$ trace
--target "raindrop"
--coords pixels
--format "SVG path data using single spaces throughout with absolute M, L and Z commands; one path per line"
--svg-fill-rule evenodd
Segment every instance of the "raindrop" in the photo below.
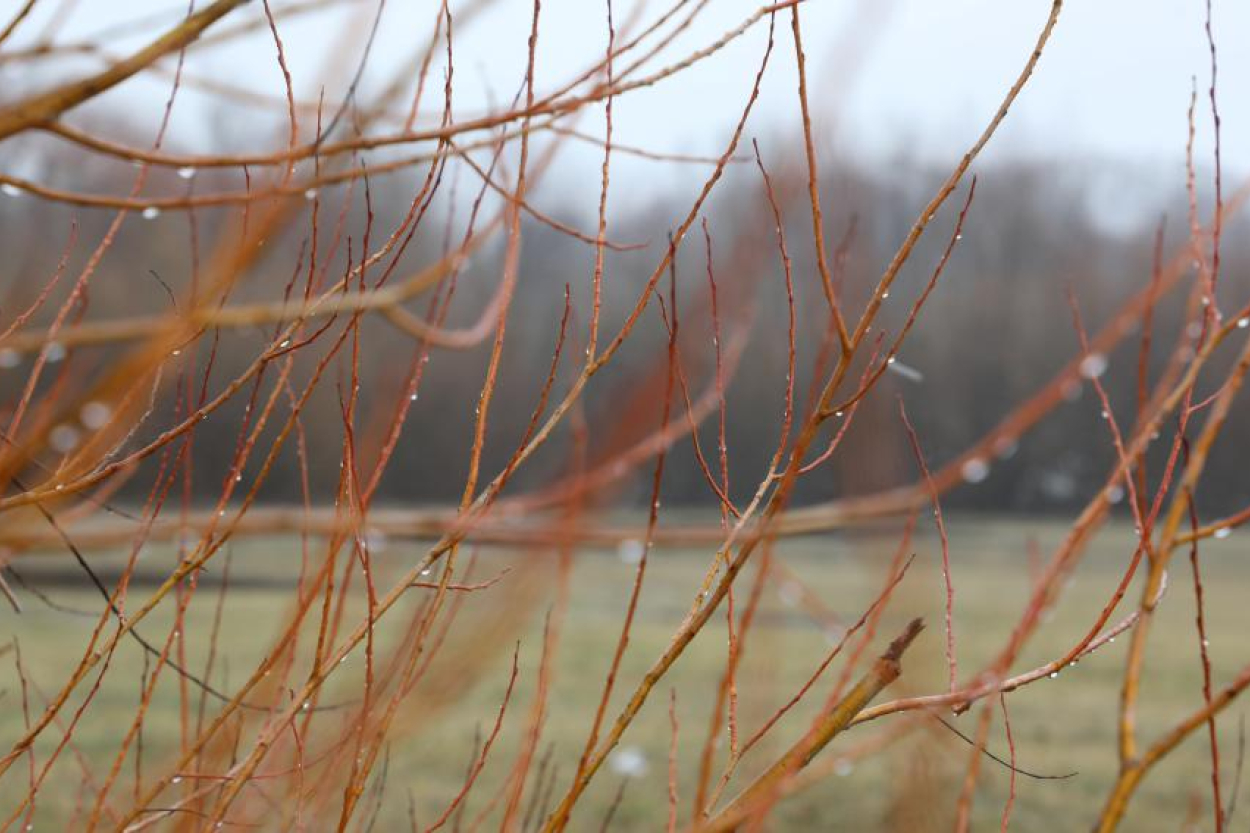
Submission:
M 889 298 L 890 294 L 889 290 L 887 290 L 883 292 L 881 296 L 883 300 Z
M 410 395 L 409 400 L 414 402 L 417 401 L 418 397 L 418 393 L 415 392 Z
M 624 539 L 618 544 L 617 551 L 617 556 L 623 563 L 633 565 L 639 563 L 645 553 L 645 545 L 640 541 L 636 539 Z
M 79 439 L 79 434 L 78 430 L 71 426 L 66 424 L 61 424 L 52 429 L 49 435 L 49 442 L 53 449 L 62 453 L 68 452 L 78 445 Z
M 15 367 L 20 363 L 21 357 L 17 351 L 10 348 L 0 349 L 0 368 L 9 369 Z
M 843 411 L 839 410 L 835 412 L 834 416 L 838 418 L 839 418 L 843 417 L 844 413 Z
M 183 779 L 181 776 L 175 776 L 171 779 L 171 783 L 175 785 L 181 783 Z
M 13 197 L 18 197 L 23 193 L 21 188 L 11 183 L 6 182 L 0 185 L 0 189 L 6 196 Z
M 51 342 L 44 348 L 44 358 L 49 363 L 55 363 L 60 361 L 65 358 L 66 350 L 64 346 L 58 342 Z
M 649 768 L 647 759 L 642 749 L 636 746 L 624 746 L 613 753 L 609 759 L 609 763 L 613 771 L 625 777 L 640 777 L 646 774 Z
M 314 188 L 310 188 L 304 191 L 304 195 L 305 199 L 309 201 L 315 200 L 318 194 L 318 190 Z
M 310 701 L 305 701 L 302 705 L 302 710 L 307 710 L 311 708 L 311 704 Z
M 1210 645 L 1209 639 L 1204 638 L 1202 641 L 1202 647 L 1207 649 Z
M 366 547 L 370 552 L 377 553 L 381 553 L 387 548 L 388 542 L 388 536 L 382 530 L 376 529 L 368 529 L 365 535 L 365 543 Z
M 1092 379 L 1100 377 L 1107 370 L 1108 362 L 1106 356 L 1100 353 L 1091 353 L 1082 359 L 1079 366 L 1079 371 L 1082 376 L 1087 379 Z
M 1124 489 L 1118 485 L 1112 485 L 1107 488 L 1105 492 L 1106 497 L 1109 503 L 1113 504 L 1117 504 L 1123 500 L 1124 494 Z
M 161 209 L 155 206 L 149 206 L 144 208 L 141 215 L 146 220 L 152 220 L 160 216 L 161 212 Z
M 1215 530 L 1214 535 L 1215 539 L 1227 539 L 1231 534 L 1231 528 L 1227 527 L 1222 527 Z
M 791 581 L 783 584 L 778 590 L 778 594 L 783 603 L 788 607 L 796 607 L 801 597 L 801 587 L 795 582 Z
M 177 175 L 184 180 L 188 180 L 194 177 L 196 173 L 196 168 L 189 166 L 178 168 Z
M 1059 676 L 1059 672 L 1057 671 L 1053 671 L 1048 675 L 1050 679 L 1055 679 Z
M 1250 326 L 1250 317 L 1244 317 L 1237 320 L 1236 326 L 1240 329 L 1245 329 Z
M 79 418 L 84 427 L 94 430 L 104 426 L 111 415 L 111 409 L 107 404 L 97 401 L 92 401 L 87 403 L 81 408 Z
M 956 241 L 960 241 L 964 238 L 962 233 L 958 233 L 957 235 L 956 233 L 955 239 Z
M 279 348 L 285 348 L 290 346 L 291 341 L 289 338 L 284 340 L 279 344 Z
M 422 569 L 420 573 L 421 576 L 429 576 L 431 573 L 431 568 L 427 567 Z
M 980 458 L 973 458 L 966 461 L 961 467 L 961 475 L 966 482 L 975 484 L 984 481 L 988 476 L 990 469 L 989 464 L 984 460 Z
M 1104 409 L 1100 411 L 1102 419 L 1106 420 L 1110 419 L 1110 414 L 1108 410 Z
M 890 371 L 910 381 L 918 383 L 923 381 L 924 377 L 922 373 L 918 370 L 901 362 L 898 362 L 891 356 L 887 366 Z

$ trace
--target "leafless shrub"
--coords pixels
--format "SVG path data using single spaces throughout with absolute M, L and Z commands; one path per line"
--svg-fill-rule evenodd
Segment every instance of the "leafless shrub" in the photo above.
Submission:
M 1056 0 L 998 109 L 928 199 L 873 282 L 847 278 L 855 228 L 832 240 L 810 108 L 799 0 L 763 6 L 716 40 L 674 59 L 668 46 L 706 7 L 682 2 L 621 22 L 604 6 L 603 59 L 557 88 L 542 90 L 534 74 L 544 10 L 534 2 L 524 83 L 515 99 L 481 115 L 455 113 L 456 31 L 479 10 L 439 5 L 415 59 L 367 102 L 353 80 L 342 103 L 298 99 L 284 58 L 283 22 L 340 3 L 300 2 L 242 10 L 243 0 L 219 0 L 185 15 L 128 55 L 112 55 L 105 40 L 12 46 L 38 4 L 28 0 L 0 32 L 0 62 L 35 67 L 69 52 L 105 57 L 105 69 L 54 84 L 0 108 L 0 139 L 58 162 L 34 175 L 0 174 L 5 192 L 27 204 L 70 206 L 83 223 L 41 230 L 25 269 L 35 284 L 12 291 L 0 323 L 0 362 L 7 367 L 1 461 L 4 558 L 47 548 L 70 554 L 103 597 L 78 659 L 48 691 L 33 685 L 28 656 L 13 643 L 6 705 L 26 721 L 0 761 L 0 778 L 26 787 L 3 815 L 6 829 L 29 824 L 50 781 L 79 779 L 76 829 L 170 826 L 370 829 L 385 799 L 389 748 L 424 727 L 414 701 L 440 708 L 462 696 L 501 651 L 512 656 L 505 688 L 471 748 L 445 751 L 463 782 L 427 829 L 496 823 L 506 829 L 564 829 L 649 700 L 669 694 L 668 827 L 717 831 L 757 825 L 779 802 L 860 757 L 975 707 L 979 715 L 956 809 L 956 827 L 967 829 L 991 723 L 1018 689 L 1055 675 L 1124 633 L 1129 644 L 1118 711 L 1120 772 L 1097 824 L 1114 829 L 1143 778 L 1188 735 L 1208 730 L 1215 827 L 1222 830 L 1226 797 L 1215 719 L 1250 683 L 1250 666 L 1221 675 L 1206 652 L 1200 543 L 1246 522 L 1250 509 L 1203 523 L 1194 498 L 1250 364 L 1249 306 L 1219 303 L 1225 226 L 1247 192 L 1224 193 L 1216 144 L 1214 210 L 1201 207 L 1191 145 L 1189 235 L 1176 253 L 1159 250 L 1153 273 L 1088 332 L 1076 300 L 1071 303 L 1079 353 L 1042 387 L 938 467 L 882 383 L 923 317 L 976 210 L 974 164 L 1037 68 L 1062 10 Z M 1037 561 L 1028 603 L 987 666 L 961 664 L 952 621 L 960 600 L 941 509 L 943 497 L 1038 425 L 1081 384 L 1099 396 L 1114 461 L 1058 548 Z M 759 722 L 738 704 L 741 668 L 768 582 L 796 583 L 772 552 L 782 538 L 885 520 L 900 525 L 900 543 L 882 581 L 783 705 Z M 714 158 L 667 157 L 613 142 L 617 101 L 675 78 L 747 32 L 767 31 L 767 47 L 740 81 L 737 126 Z M 214 155 L 180 154 L 165 147 L 169 112 L 184 86 L 203 87 L 240 121 L 253 102 L 238 87 L 183 71 L 190 50 L 265 31 L 285 77 L 286 128 L 278 145 Z M 545 750 L 543 728 L 560 714 L 555 690 L 575 553 L 585 544 L 617 544 L 635 566 L 620 627 L 600 652 L 594 715 L 579 750 Z M 1189 555 L 1203 673 L 1203 705 L 1149 741 L 1137 717 L 1152 627 L 1175 553 Z M 430 449 L 460 498 L 453 508 L 374 507 L 406 424 L 446 403 L 425 394 L 429 376 L 463 352 L 457 375 L 475 380 L 473 420 L 457 428 L 467 450 Z M 220 631 L 234 545 L 279 533 L 302 551 L 281 631 L 252 664 L 225 670 Z M 1019 660 L 1120 495 L 1137 525 L 1137 548 L 1099 615 L 1065 654 L 1030 668 Z M 937 692 L 887 695 L 923 626 L 917 618 L 894 634 L 882 617 L 909 569 L 916 518 L 932 508 L 941 537 L 946 616 L 940 625 L 948 683 Z M 729 480 L 729 400 L 760 304 L 783 309 L 773 372 L 777 428 L 749 490 Z M 703 187 L 670 222 L 669 244 L 639 250 L 609 223 L 612 159 L 624 152 L 704 169 Z M 707 570 L 676 630 L 640 677 L 623 671 L 656 546 L 703 546 Z M 870 461 L 854 431 L 867 411 L 907 432 L 918 472 L 909 485 L 795 506 L 800 481 L 841 458 Z M 168 78 L 162 126 L 146 144 L 111 139 L 109 127 L 75 128 L 75 110 L 140 72 Z M 592 142 L 603 152 L 593 229 L 548 215 L 530 197 L 571 142 Z M 770 65 L 795 60 L 800 130 L 786 164 L 769 163 L 746 129 Z M 132 299 L 96 288 L 145 219 L 178 213 L 187 236 L 161 249 L 184 277 L 153 269 Z M 680 724 L 678 705 L 669 672 L 723 610 L 728 642 L 704 725 Z M 134 674 L 116 652 L 139 646 L 138 696 L 102 759 L 78 747 L 106 674 Z M 719 509 L 719 523 L 667 517 L 660 502 L 668 456 L 680 448 Z M 541 294 L 522 264 L 522 244 L 543 234 L 580 242 L 584 256 Z M 728 243 L 704 220 L 729 170 L 752 172 L 740 192 L 756 221 Z M 142 746 L 155 696 L 178 690 L 180 746 L 156 761 Z M 1138 335 L 1133 409 L 1117 408 L 1103 385 L 1108 353 Z M 528 309 L 558 307 L 543 358 L 510 354 Z M 609 517 L 614 495 L 637 474 L 649 492 L 645 525 Z M 535 680 L 521 677 L 517 641 L 534 609 L 545 609 Z M 140 552 L 155 541 L 174 541 L 178 559 L 150 586 L 139 580 Z M 1160 347 L 1156 309 L 1183 295 L 1180 336 Z M 387 538 L 426 541 L 421 557 L 400 566 L 379 557 Z M 649 267 L 641 285 L 613 284 L 611 265 L 626 256 Z M 267 482 L 284 468 L 300 502 L 293 507 L 268 501 Z M 94 552 L 121 545 L 129 556 L 117 577 L 93 569 Z M 587 417 L 588 390 L 615 384 L 611 412 Z M 88 184 L 74 172 L 101 158 L 129 163 Z M 796 740 L 781 719 L 801 701 L 815 716 Z M 191 604 L 216 610 L 210 633 L 186 632 Z M 489 543 L 518 554 L 502 573 L 476 549 Z M 363 26 L 359 67 L 331 67 L 358 81 L 370 57 Z M 698 749 L 698 772 L 679 773 L 678 749 Z M 526 416 L 495 430 L 500 409 L 521 407 Z M 1213 40 L 1209 109 L 1218 124 Z M 925 274 L 917 288 L 898 280 L 905 266 Z M 521 726 L 517 743 L 498 743 L 505 723 Z M 472 264 L 493 251 L 497 274 Z M 820 621 L 820 599 L 803 599 Z

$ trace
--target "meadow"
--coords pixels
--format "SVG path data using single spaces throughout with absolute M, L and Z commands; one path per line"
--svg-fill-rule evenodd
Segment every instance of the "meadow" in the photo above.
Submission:
M 464 781 L 468 758 L 497 717 L 519 638 L 517 682 L 496 745 L 473 795 L 455 822 L 462 829 L 497 826 L 502 807 L 490 806 L 531 719 L 544 622 L 553 605 L 551 553 L 484 548 L 478 552 L 480 576 L 504 574 L 493 594 L 465 594 L 456 629 L 438 657 L 443 667 L 407 698 L 370 790 L 378 831 L 426 826 L 442 812 Z M 799 688 L 820 657 L 877 593 L 899 536 L 885 530 L 784 540 L 774 551 L 775 564 L 748 640 L 739 679 L 739 722 L 749 732 Z M 1025 687 L 1007 697 L 1018 767 L 1031 773 L 1072 777 L 1042 780 L 1017 774 L 1011 830 L 1085 830 L 1096 817 L 1115 774 L 1116 700 L 1127 640 L 1120 639 L 1052 678 Z M 696 758 L 725 656 L 724 621 L 700 634 L 626 735 L 571 820 L 573 830 L 599 830 L 610 812 L 613 830 L 662 830 L 669 814 L 669 685 L 679 692 L 673 713 L 681 739 L 677 781 L 680 824 L 690 819 Z M 780 803 L 770 822 L 773 830 L 947 830 L 971 749 L 930 717 L 921 724 L 874 757 L 834 764 L 836 775 Z M 554 659 L 536 775 L 526 796 L 526 822 L 536 825 L 553 788 L 563 785 L 559 764 L 576 758 L 602 688 L 607 646 L 616 640 L 634 568 L 626 551 L 584 549 L 574 557 L 564 624 Z M 959 515 L 949 518 L 957 643 L 960 668 L 979 668 L 1001 648 L 1020 613 L 1029 585 L 1029 548 L 1047 552 L 1067 528 L 1058 520 Z M 250 670 L 277 630 L 289 603 L 298 548 L 290 539 L 252 539 L 233 547 L 212 681 L 227 689 Z M 29 684 L 24 694 L 9 650 L 1 675 L 0 740 L 9 745 L 22 729 L 24 696 L 32 709 L 78 660 L 96 619 L 52 609 L 26 593 L 26 611 L 0 613 L 0 627 L 20 649 Z M 1189 565 L 1178 560 L 1157 622 L 1144 678 L 1139 724 L 1148 740 L 1200 705 L 1202 696 Z M 924 529 L 914 541 L 915 561 L 890 601 L 872 649 L 878 652 L 908 617 L 923 615 L 929 625 L 903 663 L 903 676 L 882 698 L 942 690 L 946 668 L 942 655 L 942 598 L 936 537 Z M 1136 540 L 1129 524 L 1112 523 L 1098 536 L 1067 590 L 1013 670 L 1030 669 L 1074 645 L 1117 583 Z M 708 563 L 706 550 L 661 548 L 652 555 L 634 629 L 621 668 L 622 689 L 634 684 L 667 641 L 687 609 Z M 1244 653 L 1250 573 L 1237 535 L 1202 547 L 1209 649 L 1218 683 Z M 1172 831 L 1209 798 L 1209 754 L 1205 734 L 1198 731 L 1149 775 L 1125 820 L 1125 830 Z M 142 650 L 126 641 L 72 739 L 74 752 L 85 769 L 106 769 L 133 716 L 145 667 Z M 180 742 L 179 678 L 165 672 L 143 728 L 141 761 L 131 753 L 115 795 L 165 768 Z M 60 607 L 99 612 L 102 602 L 67 559 L 36 553 L 15 564 L 23 577 Z M 216 565 L 206 574 L 185 619 L 186 667 L 201 668 L 213 633 L 221 576 Z M 813 691 L 748 758 L 743 777 L 797 736 L 841 668 L 837 660 Z M 996 829 L 1008 796 L 1010 772 L 987 758 L 974 806 L 973 829 Z M 66 829 L 80 795 L 74 778 L 58 778 L 40 789 L 34 829 Z M 1221 716 L 1226 797 L 1239 770 L 1237 707 Z M 377 558 L 380 570 L 397 570 L 417 556 L 417 544 L 395 540 Z M 831 761 L 881 727 L 869 723 L 839 737 L 816 761 Z M 142 595 L 144 578 L 158 575 L 170 554 L 155 548 L 139 562 L 131 592 Z M 25 777 L 15 773 L 0 785 L 0 806 L 11 806 L 25 791 Z M 323 702 L 351 697 L 360 675 L 333 680 Z M 994 720 L 987 749 L 1003 758 L 1009 754 L 1002 722 Z M 395 640 L 407 619 L 401 614 L 382 620 L 379 641 Z M 146 625 L 148 638 L 165 636 L 172 618 L 166 608 Z M 976 709 L 949 720 L 966 734 L 975 733 Z M 119 562 L 116 554 L 92 560 L 103 575 Z M 61 736 L 58 731 L 40 737 L 36 760 Z M 302 819 L 308 830 L 323 830 L 324 820 Z

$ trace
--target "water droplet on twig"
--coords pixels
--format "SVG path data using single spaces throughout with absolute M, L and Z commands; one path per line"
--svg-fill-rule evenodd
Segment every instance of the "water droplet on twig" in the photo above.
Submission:
M 962 465 L 960 470 L 963 478 L 966 482 L 974 484 L 982 482 L 988 477 L 990 470 L 989 464 L 984 460 L 980 458 L 971 458 Z
M 1091 379 L 1100 377 L 1106 370 L 1108 366 L 1108 361 L 1105 355 L 1098 353 L 1090 353 L 1081 360 L 1079 367 L 1079 372 L 1084 378 Z
M 107 404 L 97 401 L 90 401 L 81 408 L 79 418 L 84 427 L 93 430 L 103 427 L 111 415 L 111 409 Z
M 648 771 L 649 765 L 645 754 L 642 749 L 636 746 L 624 746 L 612 753 L 609 760 L 609 764 L 613 771 L 625 777 L 641 777 Z
M 918 383 L 923 381 L 924 377 L 922 373 L 917 369 L 898 361 L 893 356 L 888 360 L 887 369 L 896 374 L 910 381 Z
M 71 426 L 66 424 L 61 424 L 53 428 L 49 434 L 49 443 L 54 450 L 63 453 L 70 451 L 79 444 L 79 434 L 78 430 Z
M 634 565 L 639 563 L 645 553 L 645 546 L 640 540 L 627 538 L 623 540 L 618 544 L 617 551 L 618 558 L 624 563 L 630 565 Z

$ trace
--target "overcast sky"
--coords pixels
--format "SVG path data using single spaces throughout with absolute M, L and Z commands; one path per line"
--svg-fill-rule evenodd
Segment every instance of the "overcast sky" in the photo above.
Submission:
M 937 162 L 953 162 L 981 130 L 1027 57 L 1050 7 L 1048 0 L 810 0 L 801 8 L 822 148 L 881 163 L 901 154 Z M 1211 120 L 1206 95 L 1210 74 L 1203 0 L 1068 0 L 1050 46 L 986 158 L 1025 156 L 1057 161 L 1115 159 L 1147 168 L 1162 181 L 1182 183 L 1187 104 L 1195 79 L 1200 93 L 1198 158 L 1210 160 Z M 762 24 L 699 66 L 656 87 L 631 94 L 617 104 L 617 140 L 662 151 L 718 152 L 743 103 L 765 42 L 766 24 Z M 470 115 L 514 94 L 523 76 L 531 2 L 500 0 L 478 18 L 458 24 L 456 46 L 456 108 Z M 1233 186 L 1250 167 L 1250 106 L 1245 105 L 1250 79 L 1250 3 L 1214 0 L 1213 12 L 1219 61 L 1224 166 Z M 600 0 L 544 0 L 537 66 L 540 90 L 597 61 L 606 44 L 605 3 Z M 368 27 L 377 2 L 364 1 L 281 25 L 296 90 L 311 101 L 318 93 L 318 72 L 341 33 L 354 25 Z M 779 16 L 777 47 L 750 135 L 775 144 L 791 133 L 795 112 L 794 67 L 787 16 Z M 241 45 L 205 51 L 194 58 L 190 69 L 275 94 L 282 88 L 268 33 L 263 31 Z M 428 37 L 433 0 L 387 0 L 366 92 Z M 175 16 L 187 6 L 182 0 L 79 0 L 60 39 L 71 40 L 123 21 L 166 10 Z M 759 2 L 711 0 L 707 12 L 654 65 L 662 66 L 708 44 L 754 12 Z M 203 135 L 204 97 L 188 91 L 180 101 L 175 136 L 192 145 Z M 165 94 L 168 82 L 160 78 L 134 81 L 116 94 L 135 100 Z M 652 180 L 654 188 L 680 187 L 686 175 L 669 167 Z M 622 27 L 636 4 L 615 0 L 615 20 Z M 142 37 L 113 41 L 113 49 L 123 52 L 151 36 Z M 580 126 L 601 131 L 601 111 L 593 111 Z M 628 171 L 655 173 L 655 164 L 622 162 Z M 26 43 L 41 30 L 36 19 L 21 31 Z M 158 98 L 142 110 L 153 122 L 159 115 Z M 645 7 L 648 21 L 664 7 L 654 1 Z M 236 15 L 259 14 L 255 2 Z M 358 55 L 339 56 L 350 68 Z

